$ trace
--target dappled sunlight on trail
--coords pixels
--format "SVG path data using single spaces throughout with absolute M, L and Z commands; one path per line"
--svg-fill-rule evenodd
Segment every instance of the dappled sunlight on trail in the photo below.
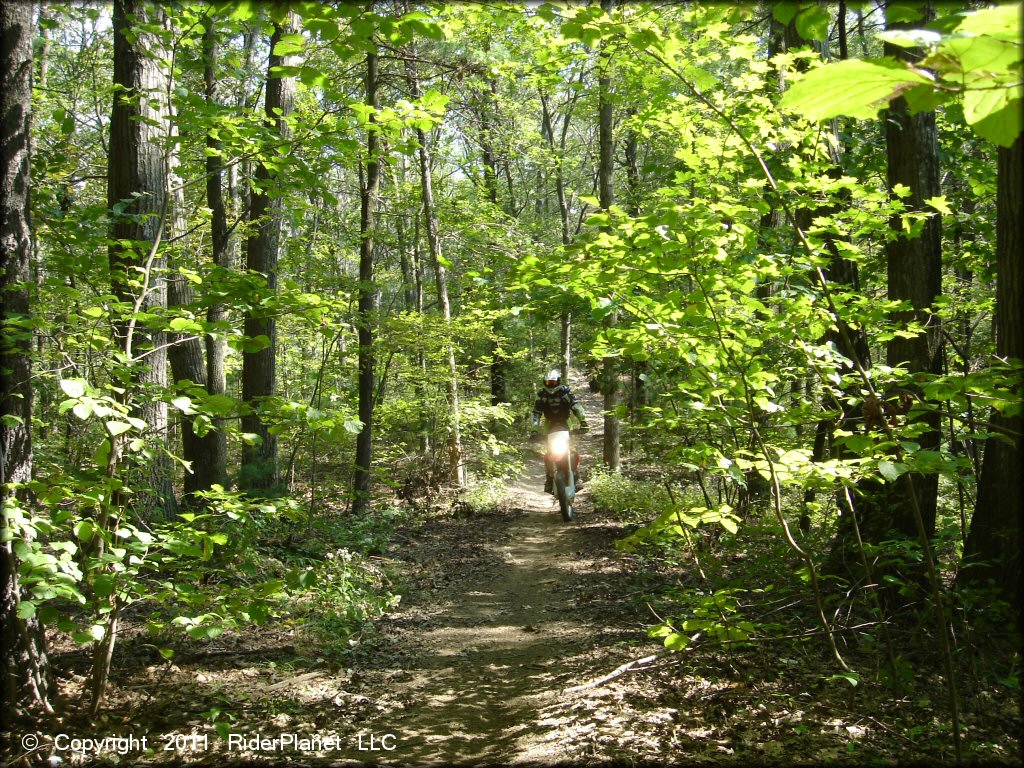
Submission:
M 563 737 L 567 723 L 576 717 L 569 708 L 574 696 L 565 690 L 613 669 L 622 659 L 607 648 L 609 637 L 644 642 L 621 606 L 605 604 L 587 592 L 597 569 L 606 578 L 620 575 L 604 561 L 613 540 L 606 526 L 587 529 L 589 506 L 585 489 L 579 496 L 579 522 L 562 523 L 553 497 L 543 492 L 544 473 L 539 448 L 531 447 L 524 474 L 509 487 L 509 504 L 515 517 L 495 539 L 482 544 L 489 567 L 486 571 L 454 572 L 442 592 L 413 598 L 394 616 L 387 656 L 366 658 L 356 672 L 378 686 L 386 678 L 392 706 L 383 707 L 358 724 L 362 733 L 394 733 L 396 749 L 371 756 L 380 764 L 516 764 L 573 760 L 583 756 L 572 754 Z M 592 423 L 601 423 L 593 401 L 585 405 Z M 402 674 L 389 670 L 399 658 Z M 481 518 L 474 523 L 487 526 L 492 522 Z M 600 440 L 593 433 L 585 441 Z

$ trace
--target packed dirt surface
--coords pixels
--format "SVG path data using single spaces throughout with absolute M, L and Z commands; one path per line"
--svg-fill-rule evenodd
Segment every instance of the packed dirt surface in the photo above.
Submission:
M 579 497 L 579 518 L 575 523 L 564 524 L 552 497 L 543 493 L 543 467 L 538 463 L 511 489 L 509 511 L 464 522 L 465 532 L 456 551 L 430 553 L 426 543 L 420 583 L 436 585 L 412 595 L 384 628 L 391 648 L 354 667 L 359 687 L 382 696 L 359 725 L 362 734 L 393 734 L 394 752 L 381 754 L 377 762 L 401 764 L 508 764 L 586 759 L 574 746 L 573 729 L 594 729 L 593 712 L 579 713 L 582 699 L 598 687 L 589 685 L 637 655 L 636 642 L 644 642 L 639 618 L 624 608 L 631 581 L 611 556 L 617 530 L 588 514 L 585 490 Z M 450 532 L 439 540 L 451 547 Z

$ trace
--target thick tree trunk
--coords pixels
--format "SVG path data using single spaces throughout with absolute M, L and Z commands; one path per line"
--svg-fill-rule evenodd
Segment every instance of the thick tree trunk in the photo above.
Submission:
M 1021 519 L 1024 512 L 1024 478 L 1021 471 L 1023 421 L 1020 415 L 1005 416 L 993 411 L 989 429 L 1000 436 L 988 437 L 985 443 L 976 504 L 958 582 L 980 586 L 991 580 L 1010 604 L 1017 609 L 1019 623 L 1022 592 L 1021 535 Z M 1024 271 L 1020 255 L 1024 252 L 1022 188 L 1024 184 L 1024 155 L 1020 136 L 1010 148 L 998 148 L 997 231 L 997 271 L 995 325 L 998 358 L 1013 361 L 1024 361 L 1024 323 L 1020 312 L 1024 301 Z M 1021 392 L 1022 381 L 1017 379 L 1017 393 Z
M 373 448 L 374 389 L 375 378 L 374 371 L 373 326 L 378 310 L 379 292 L 374 282 L 374 237 L 375 215 L 380 183 L 379 138 L 377 130 L 367 130 L 365 182 L 361 191 L 360 248 L 357 328 L 358 332 L 358 414 L 363 427 L 357 437 L 353 486 L 353 511 L 360 515 L 368 509 L 370 501 Z M 378 106 L 378 55 L 372 51 L 367 54 L 365 87 L 367 104 L 375 110 Z
M 272 313 L 254 310 L 247 313 L 244 322 L 244 335 L 249 338 L 263 337 L 268 341 L 263 349 L 243 353 L 242 382 L 242 398 L 249 410 L 242 418 L 242 430 L 258 437 L 257 443 L 243 445 L 239 484 L 248 490 L 269 489 L 278 484 L 278 461 L 277 440 L 259 414 L 259 408 L 276 392 L 276 322 Z M 245 252 L 247 271 L 264 276 L 269 293 L 276 293 L 278 260 L 283 220 L 281 197 L 270 190 L 279 172 L 264 163 L 259 163 L 255 172 L 256 186 L 251 195 L 250 216 L 253 232 L 247 240 Z M 293 57 L 282 57 L 273 52 L 277 44 L 290 30 L 290 22 L 284 26 L 275 24 L 271 38 L 265 101 L 265 118 L 277 138 L 288 139 L 290 132 L 286 120 L 294 108 L 294 84 L 291 78 L 281 76 L 273 71 L 276 67 L 291 65 Z M 268 146 L 264 151 L 274 151 Z
M 158 23 L 159 10 L 140 0 L 116 0 L 113 7 L 114 73 L 115 94 L 110 123 L 110 146 L 108 158 L 108 204 L 111 218 L 109 256 L 113 294 L 142 313 L 167 307 L 166 262 L 164 255 L 165 227 L 168 210 L 166 138 L 166 79 L 156 54 L 160 44 L 143 26 Z M 157 441 L 167 441 L 168 419 L 166 402 L 161 398 L 167 383 L 167 353 L 165 333 L 145 330 L 132 316 L 118 326 L 118 341 L 133 369 L 136 414 L 145 421 Z M 139 514 L 169 516 L 176 511 L 171 463 L 160 451 L 149 460 L 147 489 L 135 495 Z
M 599 202 L 601 210 L 608 211 L 614 202 L 613 183 L 613 107 L 610 97 L 610 56 L 603 50 L 598 59 L 599 74 L 598 78 L 599 104 L 598 112 L 599 128 Z M 617 411 L 619 392 L 618 368 L 615 357 L 606 357 L 603 363 L 603 380 L 602 385 L 604 416 L 603 458 L 606 466 L 616 472 L 620 465 L 620 427 Z M 617 312 L 613 311 L 605 318 L 605 326 L 609 331 L 617 325 Z M 602 0 L 601 5 L 608 13 L 613 5 L 613 0 Z
M 33 452 L 31 433 L 33 394 L 31 383 L 31 329 L 21 322 L 31 314 L 30 297 L 32 240 L 29 214 L 32 51 L 33 28 L 31 4 L 14 0 L 0 0 L 0 119 L 2 123 L 0 194 L 0 395 L 0 494 L 4 508 L 0 521 L 0 672 L 0 712 L 12 715 L 24 708 L 49 710 L 50 683 L 44 631 L 36 618 L 20 619 L 16 614 L 21 594 L 13 545 L 26 539 L 26 530 L 9 530 L 8 505 L 17 503 L 15 485 L 31 480 Z
M 892 314 L 892 319 L 902 326 L 917 321 L 926 331 L 913 338 L 894 337 L 887 345 L 887 365 L 894 366 L 904 364 L 909 373 L 942 374 L 941 323 L 931 312 L 931 307 L 942 292 L 941 219 L 933 215 L 925 222 L 922 233 L 914 238 L 906 237 L 899 217 L 894 217 L 891 223 L 895 236 L 886 245 L 888 269 L 888 299 L 910 303 L 911 309 Z M 909 211 L 926 211 L 925 200 L 940 194 L 938 147 L 934 112 L 911 114 L 901 96 L 891 103 L 885 118 L 888 187 L 892 191 L 900 184 L 910 190 L 904 202 Z M 895 534 L 916 541 L 918 536 L 913 507 L 915 498 L 928 536 L 935 531 L 938 479 L 936 474 L 911 473 L 900 477 L 898 483 L 865 483 L 861 512 L 863 537 L 874 544 Z M 928 428 L 916 438 L 923 451 L 938 451 L 941 437 L 941 413 L 934 409 L 917 417 Z M 908 405 L 919 397 L 920 390 L 911 384 L 900 392 L 884 393 L 893 407 L 905 413 Z M 886 45 L 887 55 L 913 59 L 913 54 L 902 48 Z
M 451 308 L 448 294 L 447 273 L 442 254 L 438 222 L 433 193 L 431 159 L 425 131 L 419 128 L 415 131 L 417 137 L 425 223 L 427 228 L 427 240 L 432 264 L 434 268 L 436 289 L 443 322 L 446 327 L 451 326 Z M 447 384 L 450 413 L 449 435 L 448 480 L 458 487 L 464 486 L 465 476 L 461 437 L 461 421 L 459 397 L 458 374 L 454 344 L 450 342 L 446 345 L 446 354 L 449 371 Z M 411 61 L 407 61 L 407 74 L 413 101 L 420 98 L 419 82 Z

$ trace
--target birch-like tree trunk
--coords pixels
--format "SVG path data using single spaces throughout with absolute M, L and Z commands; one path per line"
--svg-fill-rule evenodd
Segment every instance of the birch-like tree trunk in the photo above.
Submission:
M 424 214 L 429 252 L 434 271 L 438 302 L 444 326 L 449 330 L 451 325 L 451 309 L 448 292 L 447 271 L 442 253 L 439 226 L 433 192 L 432 165 L 426 133 L 422 128 L 416 128 Z M 454 343 L 450 339 L 445 346 L 449 375 L 447 384 L 450 413 L 449 426 L 448 480 L 459 487 L 464 485 L 465 479 L 461 435 L 461 424 L 458 377 Z M 413 101 L 420 99 L 419 81 L 411 60 L 407 60 L 407 76 Z

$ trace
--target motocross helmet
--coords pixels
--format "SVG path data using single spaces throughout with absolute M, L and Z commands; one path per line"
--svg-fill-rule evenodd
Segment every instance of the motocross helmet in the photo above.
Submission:
M 544 384 L 545 388 L 548 393 L 554 393 L 560 384 L 561 382 L 560 372 L 556 369 L 551 369 L 545 376 Z

